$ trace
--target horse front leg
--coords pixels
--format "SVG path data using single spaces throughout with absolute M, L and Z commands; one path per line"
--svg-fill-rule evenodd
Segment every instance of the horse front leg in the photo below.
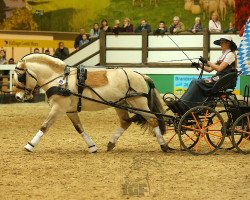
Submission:
M 27 143 L 24 147 L 27 151 L 32 152 L 33 152 L 35 147 L 40 141 L 42 137 L 48 130 L 51 125 L 55 122 L 58 117 L 65 113 L 64 111 L 60 109 L 61 108 L 57 106 L 53 106 L 47 118 L 43 123 L 40 129 L 36 134 L 31 141 Z
M 120 121 L 120 127 L 117 128 L 114 133 L 111 137 L 107 146 L 107 151 L 111 151 L 115 146 L 118 140 L 124 132 L 131 124 L 131 122 L 129 122 L 129 115 L 127 111 L 118 109 L 115 109 Z
M 80 134 L 88 146 L 88 150 L 90 153 L 94 153 L 97 152 L 97 148 L 95 144 L 91 138 L 90 136 L 89 136 L 85 133 L 80 120 L 78 113 L 67 113 L 67 115 L 73 124 L 78 133 Z

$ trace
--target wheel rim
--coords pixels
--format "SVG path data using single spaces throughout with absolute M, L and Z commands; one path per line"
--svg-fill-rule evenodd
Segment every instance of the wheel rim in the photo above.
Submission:
M 223 111 L 219 111 L 220 115 L 222 116 L 225 123 L 226 135 L 225 139 L 221 147 L 222 149 L 231 150 L 235 148 L 235 145 L 232 144 L 231 129 L 230 124 L 231 126 L 231 116 L 228 117 L 229 114 L 230 116 L 230 112 L 229 112 L 225 110 L 221 110 Z M 210 138 L 209 134 L 208 136 L 207 134 L 207 138 L 211 145 L 215 147 L 216 147 L 216 146 Z M 209 123 L 214 123 L 212 122 L 213 120 L 213 116 L 212 116 L 209 121 Z M 242 137 L 236 142 L 240 144 Z M 216 114 L 213 115 L 216 116 Z
M 206 155 L 211 154 L 218 150 L 222 144 L 225 138 L 225 129 L 224 122 L 221 116 L 218 112 L 211 108 L 206 106 L 198 106 L 191 109 L 184 114 L 180 121 L 178 128 L 178 134 L 181 144 L 186 150 L 195 155 Z M 211 118 L 212 116 L 214 119 L 211 123 Z M 208 141 L 208 136 L 212 144 Z
M 247 113 L 242 115 L 238 118 L 237 118 L 232 127 L 232 132 L 231 134 L 232 138 L 232 142 L 233 144 L 239 152 L 246 154 L 250 153 L 250 113 Z

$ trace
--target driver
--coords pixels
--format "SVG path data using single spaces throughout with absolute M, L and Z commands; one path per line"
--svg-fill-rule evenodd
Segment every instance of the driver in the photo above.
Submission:
M 216 74 L 208 79 L 204 79 L 192 80 L 186 92 L 182 95 L 181 99 L 187 106 L 192 107 L 197 106 L 199 103 L 204 102 L 207 97 L 206 96 L 211 90 L 211 89 L 216 82 L 217 81 L 223 76 L 233 71 L 233 69 L 236 69 L 236 55 L 235 50 L 237 50 L 237 45 L 233 42 L 232 37 L 228 35 L 223 35 L 219 40 L 215 40 L 213 44 L 218 45 L 222 48 L 222 53 L 216 63 L 211 63 L 213 62 L 209 61 L 202 57 L 198 60 L 205 64 L 204 70 L 207 72 L 211 72 L 215 70 Z

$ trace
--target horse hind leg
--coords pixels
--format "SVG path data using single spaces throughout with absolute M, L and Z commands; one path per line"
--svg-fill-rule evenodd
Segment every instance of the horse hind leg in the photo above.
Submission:
M 127 111 L 119 109 L 115 109 L 119 118 L 120 122 L 120 127 L 117 128 L 114 133 L 111 137 L 107 146 L 107 151 L 110 151 L 115 147 L 118 140 L 124 132 L 131 124 L 132 122 L 129 121 L 129 115 Z
M 88 147 L 88 151 L 91 153 L 95 153 L 97 152 L 97 148 L 91 137 L 85 133 L 80 120 L 79 117 L 78 113 L 67 113 L 67 115 L 73 124 L 78 133 L 80 134 L 86 143 Z
M 163 152 L 167 152 L 169 149 L 169 148 L 164 138 L 163 137 L 165 127 L 160 126 L 158 121 L 162 119 L 160 119 L 158 120 L 156 116 L 154 114 L 142 112 L 138 112 L 138 114 L 142 116 L 144 118 L 137 118 L 140 120 L 146 120 L 146 121 L 150 127 L 152 127 L 158 142 Z M 149 107 L 148 107 L 146 98 L 136 98 L 138 99 L 128 100 L 129 104 L 133 107 L 142 109 L 143 110 L 150 111 Z M 140 124 L 140 121 L 139 122 Z

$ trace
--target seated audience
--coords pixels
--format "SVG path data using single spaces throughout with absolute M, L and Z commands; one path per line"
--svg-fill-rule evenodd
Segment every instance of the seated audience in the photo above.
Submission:
M 236 34 L 237 32 L 237 30 L 232 22 L 229 23 L 229 28 L 224 30 L 223 33 L 231 33 Z
M 120 25 L 120 21 L 119 20 L 115 20 L 114 25 L 112 29 L 112 32 L 117 35 L 118 33 L 122 31 L 122 29 Z
M 82 38 L 79 43 L 79 47 L 80 47 L 85 44 L 87 44 L 91 41 L 89 41 L 86 34 L 84 34 L 83 33 Z
M 44 53 L 47 55 L 50 55 L 50 50 L 48 49 L 46 49 Z
M 126 18 L 125 17 L 123 26 L 121 30 L 123 32 L 133 32 L 133 26 L 130 22 L 130 19 L 129 18 Z
M 75 37 L 74 47 L 76 50 L 79 46 L 79 43 L 82 38 L 82 35 L 85 34 L 85 30 L 82 28 L 80 28 L 80 32 L 79 35 L 77 35 L 76 39 Z
M 15 64 L 14 59 L 15 58 L 11 58 L 8 60 L 8 64 Z
M 163 35 L 168 31 L 164 21 L 160 21 L 159 26 L 158 28 L 153 31 L 153 34 L 158 35 Z
M 7 52 L 3 49 L 1 49 L 0 52 L 0 65 L 7 64 L 6 53 Z
M 1 49 L 0 52 L 0 65 L 3 65 L 8 63 L 6 57 L 6 51 L 3 49 Z M 8 75 L 9 71 L 7 70 L 3 70 L 2 73 L 4 75 Z
M 40 50 L 37 48 L 35 48 L 33 52 L 36 53 L 40 53 Z
M 176 15 L 173 19 L 173 22 L 169 29 L 171 34 L 177 34 L 181 32 L 185 31 L 185 27 L 183 23 L 181 21 L 180 23 L 180 18 L 177 16 Z
M 201 32 L 203 30 L 201 22 L 200 17 L 196 17 L 195 19 L 195 23 L 191 29 L 188 30 L 193 33 Z
M 144 18 L 143 20 L 142 18 L 141 23 L 135 30 L 135 33 L 139 33 L 143 31 L 141 30 L 147 30 L 147 33 L 151 32 L 151 27 Z
M 218 14 L 217 13 L 213 13 L 210 21 L 209 22 L 209 31 L 212 33 L 217 33 L 221 32 L 221 24 L 219 20 Z
M 100 33 L 99 23 L 98 25 L 98 23 L 94 23 L 93 28 L 90 30 L 90 34 L 89 39 L 91 39 L 98 38 Z
M 106 19 L 104 19 L 101 21 L 101 25 L 100 30 L 103 30 L 105 32 L 112 32 L 112 30 L 108 25 L 108 23 Z
M 66 47 L 64 47 L 64 43 L 63 42 L 59 42 L 58 46 L 59 46 L 56 50 L 53 56 L 62 60 L 66 59 L 68 57 L 69 53 L 69 49 Z

